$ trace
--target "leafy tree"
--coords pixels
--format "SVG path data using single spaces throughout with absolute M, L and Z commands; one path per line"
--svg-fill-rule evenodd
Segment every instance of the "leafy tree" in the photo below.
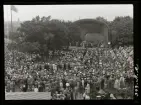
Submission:
M 30 21 L 26 21 L 20 24 L 22 25 L 17 29 L 17 32 L 10 33 L 10 40 L 12 40 L 12 43 L 8 45 L 8 49 L 13 50 L 11 49 L 15 49 L 22 52 L 29 53 L 37 53 L 43 56 L 41 57 L 45 57 L 44 56 L 48 57 L 48 53 L 50 49 L 51 50 L 53 51 L 67 47 L 68 49 L 69 43 L 77 42 L 81 42 L 82 40 L 81 35 L 81 31 L 79 26 L 70 21 L 63 21 L 55 19 L 51 19 L 51 16 L 45 17 L 41 17 L 37 16 L 34 18 Z M 127 44 L 125 45 L 132 44 L 133 42 L 133 20 L 131 17 L 128 16 L 124 17 L 117 17 L 111 22 L 108 21 L 102 17 L 98 17 L 95 19 L 103 22 L 106 23 L 109 27 L 112 43 L 112 45 Z
M 8 50 L 13 51 L 14 49 L 15 51 L 17 47 L 17 43 L 13 42 L 7 45 Z
M 58 20 L 53 19 L 52 21 L 50 16 L 46 17 L 39 18 L 41 17 L 37 16 L 30 21 L 26 21 L 22 23 L 20 28 L 18 30 L 19 32 L 24 34 L 23 37 L 25 43 L 24 43 L 21 45 L 25 48 L 22 51 L 27 51 L 25 50 L 26 48 L 28 53 L 29 51 L 30 53 L 37 50 L 41 53 L 40 54 L 48 56 L 48 52 L 49 50 L 53 50 L 53 51 L 58 49 L 62 49 L 63 46 L 68 46 L 68 38 L 69 30 L 65 23 L 59 20 Z M 34 42 L 38 42 L 39 47 L 35 48 L 29 44 L 33 44 L 34 46 Z
M 100 21 L 108 25 L 111 23 L 108 21 L 106 21 L 108 20 L 103 17 L 99 17 L 101 16 L 97 17 L 96 16 L 96 20 Z
M 19 47 L 20 51 L 21 51 L 25 53 L 37 53 L 39 51 L 40 45 L 38 42 L 32 42 L 34 43 L 29 42 L 25 42 L 23 43 L 19 46 L 20 48 Z
M 68 37 L 69 43 L 74 43 L 75 45 L 75 42 L 81 42 L 82 40 L 81 35 L 81 31 L 79 26 L 75 24 L 70 21 L 68 21 L 67 23 L 66 21 L 67 28 L 68 26 L 69 32 Z
M 133 43 L 133 20 L 130 16 L 120 17 L 118 16 L 117 18 L 116 16 L 114 20 L 110 22 L 111 21 L 108 21 L 102 17 L 101 18 L 100 16 L 96 18 L 96 20 L 106 23 L 108 25 L 110 33 L 109 32 L 109 37 L 111 41 L 113 46 L 126 45 L 134 44 Z
M 117 17 L 112 21 L 110 25 L 110 28 L 112 31 L 111 35 L 112 33 L 112 41 L 113 45 L 120 45 L 118 44 L 123 45 L 128 45 L 133 44 L 133 19 L 131 17 L 127 16 L 123 17 Z

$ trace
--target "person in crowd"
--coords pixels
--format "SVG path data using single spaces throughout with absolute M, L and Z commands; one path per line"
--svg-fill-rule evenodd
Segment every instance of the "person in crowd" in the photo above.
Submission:
M 90 97 L 86 91 L 85 91 L 83 95 L 83 99 L 86 100 L 90 100 Z
M 60 93 L 60 100 L 65 100 L 65 96 L 61 90 Z
M 44 88 L 43 90 L 43 83 L 41 82 L 39 82 L 38 89 L 39 92 L 43 92 Z
M 120 81 L 120 87 L 121 89 L 125 88 L 125 80 L 122 74 L 119 81 Z
M 120 84 L 119 77 L 117 76 L 114 84 L 114 88 L 118 90 L 120 89 Z
M 27 90 L 26 84 L 23 84 L 21 88 L 22 91 L 24 92 L 28 91 Z
M 116 99 L 114 95 L 112 94 L 110 94 L 110 99 Z
M 62 80 L 60 80 L 60 91 L 64 92 L 62 91 L 64 91 Z
M 33 90 L 32 89 L 33 82 L 34 82 L 32 77 L 30 75 L 27 79 L 27 80 L 29 91 Z
M 70 85 L 69 83 L 66 83 L 66 89 L 64 91 L 65 96 L 65 100 L 71 100 L 71 96 Z
M 101 89 L 104 89 L 104 84 L 105 80 L 103 76 L 101 78 Z
M 7 83 L 6 88 L 6 92 L 10 92 L 11 90 L 12 85 L 11 87 L 10 84 L 10 80 L 8 80 Z
M 88 82 L 87 85 L 85 89 L 87 94 L 89 95 L 90 93 L 90 84 Z

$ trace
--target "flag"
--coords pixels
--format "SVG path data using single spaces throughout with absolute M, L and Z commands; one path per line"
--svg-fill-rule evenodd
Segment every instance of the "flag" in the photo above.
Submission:
M 11 10 L 17 13 L 18 12 L 17 8 L 13 5 L 11 5 Z

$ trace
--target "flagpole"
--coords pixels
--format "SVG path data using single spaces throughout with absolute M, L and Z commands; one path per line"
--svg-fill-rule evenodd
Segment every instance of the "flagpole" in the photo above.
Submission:
M 12 7 L 11 10 L 11 29 L 13 33 L 13 29 L 12 20 Z
M 11 32 L 13 32 L 13 28 L 12 19 L 12 8 L 10 8 L 11 12 Z M 14 50 L 13 52 L 13 68 L 14 66 Z M 13 39 L 12 42 L 13 44 Z
M 7 22 L 6 33 L 7 31 L 7 39 L 9 39 L 9 22 Z M 7 6 L 7 17 L 8 15 L 8 10 L 9 8 Z

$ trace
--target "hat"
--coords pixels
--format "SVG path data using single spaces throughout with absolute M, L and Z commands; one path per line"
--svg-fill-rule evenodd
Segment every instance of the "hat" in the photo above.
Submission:
M 68 83 L 66 83 L 67 88 L 69 86 L 71 85 Z

